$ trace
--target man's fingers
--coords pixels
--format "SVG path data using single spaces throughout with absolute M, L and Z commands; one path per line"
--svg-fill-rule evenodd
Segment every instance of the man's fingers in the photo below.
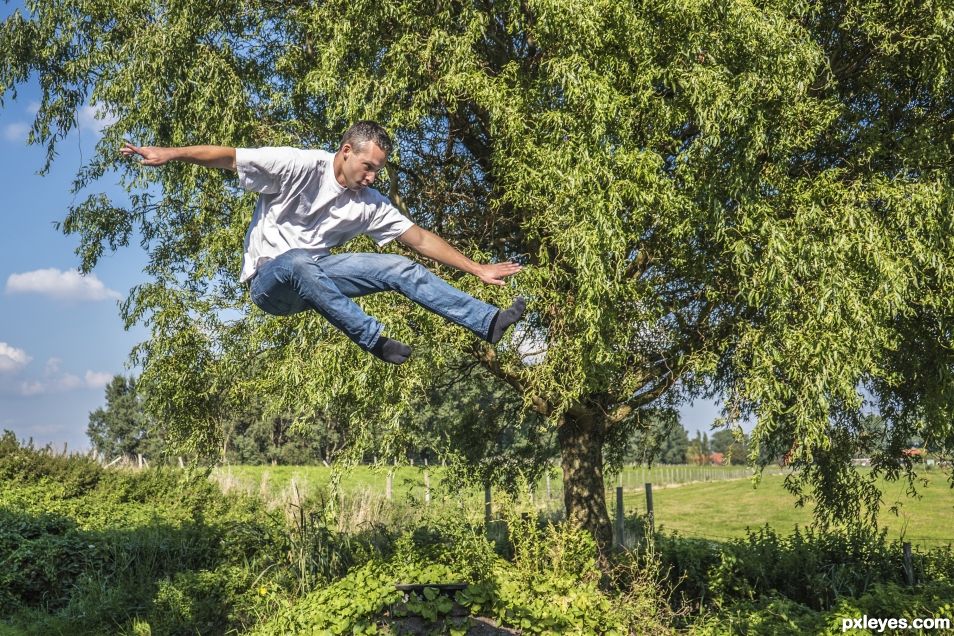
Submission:
M 145 155 L 140 147 L 135 146 L 129 142 L 125 142 L 123 147 L 119 150 L 124 156 L 128 157 L 134 154 L 144 157 Z

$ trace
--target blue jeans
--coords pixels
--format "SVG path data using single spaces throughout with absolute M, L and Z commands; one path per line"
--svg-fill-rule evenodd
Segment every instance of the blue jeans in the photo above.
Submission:
M 478 300 L 452 286 L 420 264 L 399 255 L 370 253 L 348 253 L 314 258 L 307 250 L 293 249 L 262 265 L 251 280 L 251 299 L 259 308 L 272 315 L 290 315 L 309 309 L 317 311 L 363 349 L 368 351 L 376 343 L 384 326 L 367 314 L 351 299 L 383 291 L 396 291 L 431 311 L 486 338 L 497 307 Z

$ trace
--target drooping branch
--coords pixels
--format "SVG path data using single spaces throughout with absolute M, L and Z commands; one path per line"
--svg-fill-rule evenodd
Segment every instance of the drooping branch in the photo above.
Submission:
M 475 359 L 489 372 L 494 376 L 510 385 L 521 395 L 529 395 L 529 400 L 534 410 L 545 417 L 550 416 L 553 412 L 553 405 L 544 397 L 536 394 L 530 393 L 526 384 L 516 373 L 500 364 L 499 358 L 493 348 L 476 342 L 471 351 Z

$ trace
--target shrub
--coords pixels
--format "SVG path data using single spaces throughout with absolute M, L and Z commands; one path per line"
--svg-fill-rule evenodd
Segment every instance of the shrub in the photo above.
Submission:
M 791 535 L 781 536 L 769 527 L 748 532 L 746 537 L 721 544 L 672 536 L 658 535 L 656 544 L 664 569 L 670 568 L 670 580 L 685 600 L 692 599 L 710 606 L 719 607 L 761 597 L 783 597 L 816 610 L 828 610 L 840 596 L 861 596 L 876 583 L 901 583 L 903 575 L 901 542 L 888 543 L 885 532 L 876 535 L 859 528 L 825 532 L 796 529 Z M 927 578 L 944 576 L 941 572 L 951 564 L 950 553 L 941 551 L 928 556 L 919 555 L 920 571 Z

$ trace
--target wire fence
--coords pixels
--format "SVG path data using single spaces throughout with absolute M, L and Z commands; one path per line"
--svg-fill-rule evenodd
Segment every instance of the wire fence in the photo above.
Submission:
M 626 466 L 618 473 L 605 476 L 605 500 L 610 518 L 618 518 L 616 488 L 622 488 L 624 518 L 632 519 L 648 514 L 645 484 L 651 484 L 656 494 L 656 508 L 653 512 L 655 527 L 667 531 L 678 531 L 681 536 L 723 542 L 744 537 L 748 528 L 755 529 L 768 525 L 782 534 L 810 525 L 813 519 L 809 510 L 796 511 L 791 496 L 784 499 L 759 497 L 757 489 L 729 486 L 730 482 L 750 482 L 756 474 L 746 466 L 659 465 L 654 467 Z M 440 478 L 441 467 L 361 468 L 357 474 L 342 482 L 340 494 L 352 500 L 355 506 L 411 510 L 451 506 L 474 519 L 497 516 L 506 497 L 494 489 L 489 493 L 480 489 L 448 489 Z M 225 490 L 241 489 L 267 497 L 280 498 L 294 485 L 296 492 L 307 497 L 322 490 L 327 484 L 328 469 L 321 467 L 263 467 L 257 471 L 247 467 L 235 467 L 248 475 L 244 485 L 225 467 L 217 478 Z M 555 467 L 519 495 L 524 507 L 553 520 L 564 518 L 564 493 L 560 472 Z M 951 545 L 954 541 L 935 532 L 926 534 L 903 532 L 904 539 L 923 547 Z M 771 488 L 779 488 L 779 477 L 789 474 L 785 468 L 768 467 L 759 474 Z M 736 508 L 737 513 L 724 514 L 721 520 L 710 519 L 704 511 L 686 509 L 695 506 L 711 509 L 717 505 Z M 953 499 L 944 510 L 931 511 L 932 516 L 948 517 Z M 757 496 L 745 503 L 740 501 L 743 495 L 755 492 Z M 355 512 L 354 517 L 367 519 L 368 512 Z M 712 501 L 717 490 L 723 499 Z M 894 520 L 885 515 L 886 524 Z

